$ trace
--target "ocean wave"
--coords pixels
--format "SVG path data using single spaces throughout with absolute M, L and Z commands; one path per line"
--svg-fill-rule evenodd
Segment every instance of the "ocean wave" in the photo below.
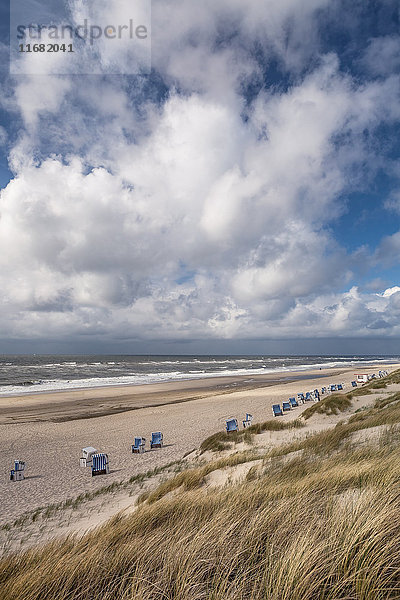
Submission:
M 171 381 L 192 380 L 210 378 L 214 377 L 243 376 L 286 373 L 297 371 L 317 370 L 321 368 L 330 369 L 341 367 L 356 367 L 362 365 L 393 362 L 396 358 L 360 358 L 350 359 L 331 357 L 335 359 L 328 362 L 307 362 L 295 365 L 282 364 L 275 366 L 265 367 L 265 361 L 260 368 L 245 368 L 241 367 L 229 368 L 221 365 L 221 370 L 181 370 L 154 372 L 144 374 L 132 370 L 129 374 L 100 377 L 90 377 L 78 379 L 34 379 L 21 382 L 3 381 L 0 386 L 0 396 L 9 395 L 21 395 L 29 393 L 58 391 L 87 388 L 151 384 Z M 232 360 L 232 365 L 239 364 Z M 193 360 L 189 363 L 193 366 Z M 132 364 L 128 365 L 132 368 Z

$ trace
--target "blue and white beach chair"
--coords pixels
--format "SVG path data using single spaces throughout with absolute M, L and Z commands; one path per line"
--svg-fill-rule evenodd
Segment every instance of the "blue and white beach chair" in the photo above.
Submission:
M 321 394 L 323 394 L 321 395 L 326 394 L 327 390 L 327 389 L 326 387 L 322 387 L 321 390 Z
M 145 445 L 146 439 L 143 437 L 135 437 L 134 442 L 135 443 L 131 446 L 132 450 L 132 453 L 144 453 L 145 451 Z
M 306 401 L 311 401 L 312 399 L 311 392 L 307 392 L 305 396 L 305 401 L 308 402 Z
M 278 416 L 282 416 L 283 414 L 282 410 L 280 405 L 279 404 L 277 405 L 273 405 L 272 408 L 273 414 L 275 417 Z
M 357 382 L 356 381 L 352 381 L 351 383 L 352 387 L 357 387 Z
M 282 405 L 283 412 L 285 412 L 290 411 L 292 407 L 291 408 L 291 403 L 289 402 L 283 402 Z
M 304 403 L 305 399 L 304 397 L 304 393 L 298 393 L 297 396 L 299 403 Z
M 235 432 L 239 430 L 238 422 L 237 419 L 232 417 L 233 418 L 226 419 L 226 432 L 229 433 Z
M 337 390 L 339 391 L 343 390 L 343 386 L 342 384 L 338 384 L 337 386 Z
M 92 476 L 95 476 L 109 473 L 109 462 L 108 455 L 104 453 L 99 453 L 92 456 Z
M 150 435 L 152 435 L 151 439 L 150 444 L 151 449 L 156 448 L 162 448 L 163 444 L 163 434 L 160 432 L 154 432 Z
M 289 400 L 290 403 L 293 408 L 298 407 L 298 403 L 294 397 L 289 398 Z
M 19 481 L 24 480 L 24 478 L 25 462 L 20 460 L 15 460 L 14 463 L 14 467 L 15 468 L 10 471 L 10 480 L 13 481 Z
M 244 428 L 250 427 L 252 423 L 253 417 L 251 414 L 247 413 L 245 418 L 242 422 Z

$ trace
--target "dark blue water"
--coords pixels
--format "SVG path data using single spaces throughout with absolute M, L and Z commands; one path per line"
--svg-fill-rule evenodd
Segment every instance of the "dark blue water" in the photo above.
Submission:
M 319 367 L 330 368 L 350 366 L 359 367 L 377 363 L 399 362 L 400 357 L 396 356 L 385 357 L 379 356 L 111 356 L 89 356 L 31 355 L 22 356 L 4 355 L 0 357 L 0 395 L 115 385 L 131 385 L 220 376 L 268 374 L 269 373 L 282 373 L 296 369 L 304 371 Z

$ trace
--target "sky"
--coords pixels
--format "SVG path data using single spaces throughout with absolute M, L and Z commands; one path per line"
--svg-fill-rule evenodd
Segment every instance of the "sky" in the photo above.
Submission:
M 4 2 L 0 9 L 1 67 L 0 132 L 0 353 L 183 353 L 400 354 L 400 67 L 399 4 L 387 0 L 152 0 L 151 68 L 147 74 L 47 74 L 45 61 L 43 74 L 9 74 L 9 10 Z M 96 9 L 117 22 L 131 10 L 126 0 L 97 0 Z M 112 40 L 100 46 L 100 61 L 108 61 Z M 81 55 L 82 72 L 95 73 L 89 57 Z M 87 3 L 75 0 L 69 4 L 78 16 Z M 121 72 L 126 72 L 127 58 L 121 54 Z

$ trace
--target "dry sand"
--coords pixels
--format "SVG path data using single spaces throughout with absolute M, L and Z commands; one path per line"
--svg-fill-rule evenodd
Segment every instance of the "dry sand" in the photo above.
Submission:
M 140 386 L 133 388 L 107 388 L 6 398 L 0 399 L 0 443 L 1 453 L 0 488 L 0 524 L 9 523 L 24 513 L 52 503 L 57 503 L 117 482 L 128 480 L 131 476 L 183 458 L 185 454 L 198 447 L 207 436 L 224 429 L 224 419 L 232 415 L 241 420 L 247 412 L 253 413 L 255 423 L 272 418 L 272 404 L 281 402 L 301 391 L 307 391 L 332 383 L 344 382 L 348 392 L 354 375 L 354 368 L 285 374 L 286 382 L 276 382 L 276 377 L 230 378 Z M 111 471 L 109 475 L 92 478 L 89 468 L 80 468 L 78 463 L 82 448 L 89 445 L 109 454 Z M 148 451 L 143 455 L 131 455 L 130 446 L 135 435 L 142 435 L 149 440 L 151 431 L 163 431 L 165 445 L 162 449 Z M 26 479 L 21 482 L 9 482 L 9 475 L 14 459 L 26 460 Z M 379 366 L 365 369 L 369 374 L 385 367 L 390 373 L 400 365 Z M 309 405 L 303 405 L 282 418 L 294 419 Z M 114 512 L 121 508 L 129 508 L 133 500 L 119 499 Z M 95 418 L 82 418 L 88 411 L 109 413 Z M 123 406 L 125 411 L 111 414 L 110 408 Z M 109 506 L 104 509 L 104 518 L 111 516 L 113 511 Z M 278 432 L 280 441 L 294 432 Z M 362 396 L 358 402 L 366 403 Z

